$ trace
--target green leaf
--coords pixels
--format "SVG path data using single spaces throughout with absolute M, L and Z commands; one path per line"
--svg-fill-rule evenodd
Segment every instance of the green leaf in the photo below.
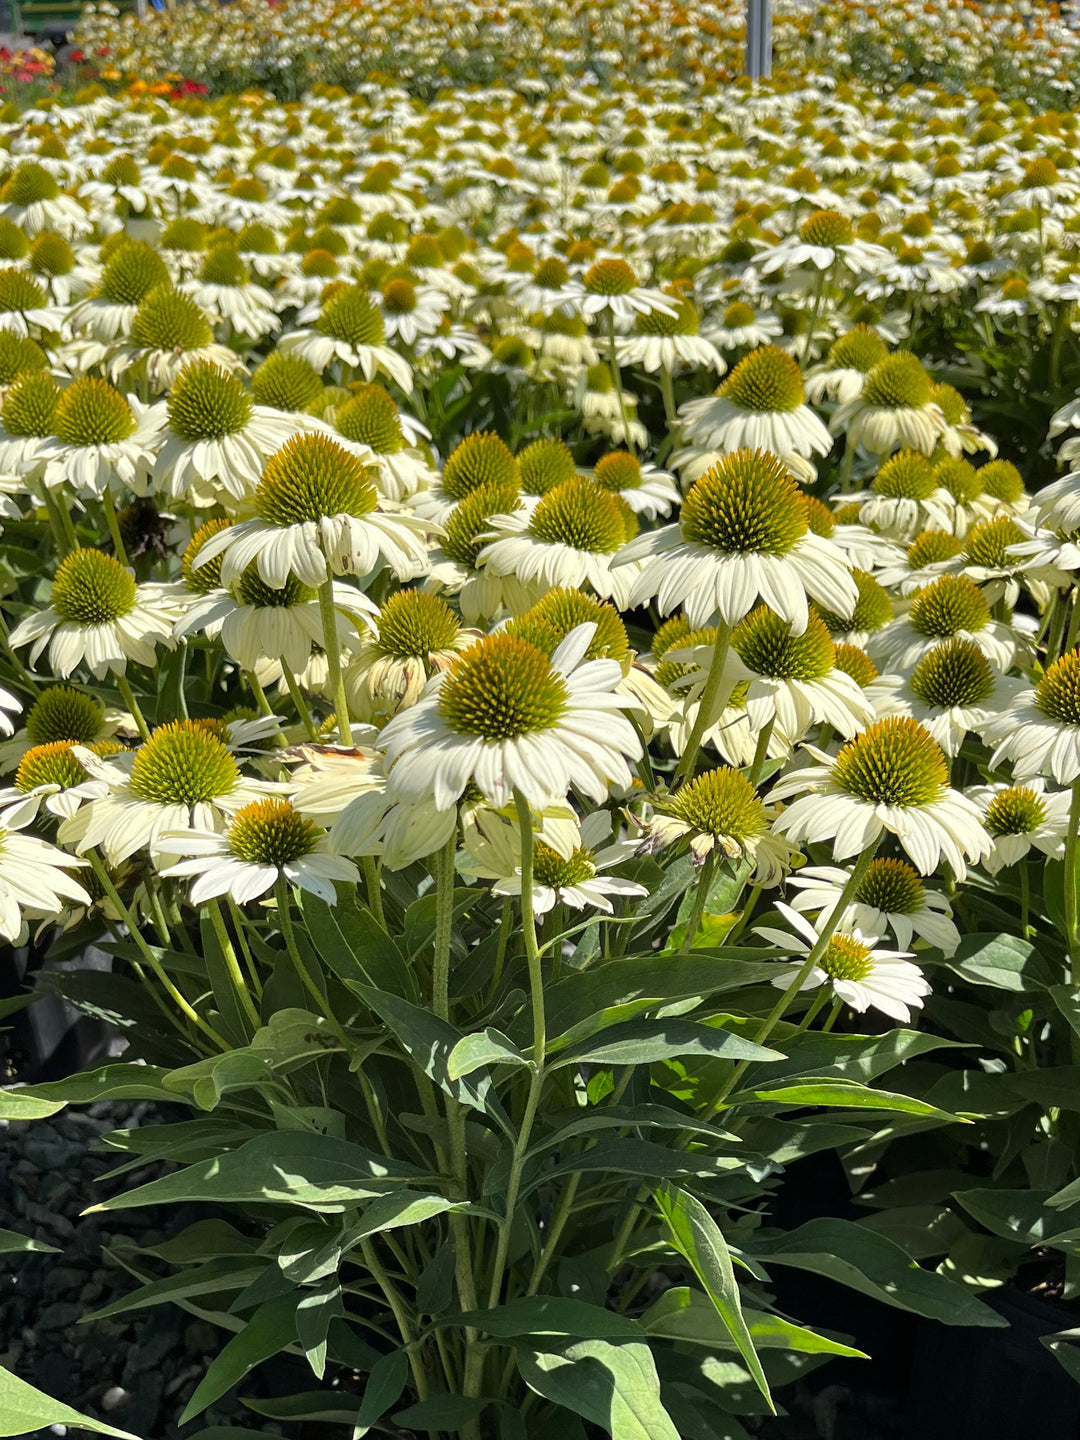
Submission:
M 124 1440 L 139 1440 L 127 1432 L 82 1415 L 70 1407 L 49 1397 L 0 1366 L 0 1437 L 16 1437 L 57 1425 L 86 1430 Z
M 1054 1244 L 1056 1239 L 1073 1232 L 1075 1228 L 1062 1217 L 1059 1207 L 1047 1203 L 1051 1198 L 1047 1191 L 979 1188 L 954 1192 L 954 1197 L 973 1218 L 994 1234 L 1034 1247 L 1045 1244 Z
M 7 1229 L 0 1229 L 0 1255 L 15 1253 L 62 1253 L 59 1249 L 43 1242 Z
M 1074 1381 L 1080 1382 L 1080 1346 L 1072 1342 L 1080 1340 L 1080 1329 L 1075 1328 L 1053 1334 L 1040 1336 L 1040 1341 L 1054 1356 Z
M 223 1035 L 234 1045 L 242 1045 L 250 1035 L 252 1026 L 242 1006 L 227 965 L 223 949 L 208 914 L 204 911 L 200 918 L 199 930 L 200 950 L 205 962 L 216 1007 L 219 1013 L 218 1027 Z
M 446 1393 L 442 1393 L 413 1404 L 395 1413 L 392 1418 L 395 1423 L 417 1431 L 444 1431 L 457 1432 L 465 1425 L 478 1417 L 488 1402 L 482 1398 Z
M 301 892 L 298 899 L 306 928 L 323 963 L 346 984 L 358 984 L 394 994 L 411 1001 L 419 1000 L 419 990 L 414 970 L 395 940 L 380 926 L 368 909 L 346 901 L 332 907 L 308 892 Z
M 1045 1109 L 1059 1108 L 1072 1111 L 1080 1110 L 1080 1065 L 1050 1066 L 1037 1070 L 1016 1072 L 1007 1076 L 1008 1087 L 1029 1101 L 1037 1102 Z
M 447 1060 L 447 1073 L 450 1080 L 457 1080 L 489 1064 L 506 1064 L 523 1067 L 530 1062 L 513 1043 L 497 1029 L 489 1027 L 483 1031 L 465 1036 L 455 1044 Z
M 600 1065 L 626 1065 L 651 1064 L 677 1056 L 707 1056 L 735 1060 L 772 1061 L 786 1058 L 779 1052 L 759 1046 L 735 1033 L 717 1027 L 674 1018 L 630 1021 L 613 1025 L 596 1038 L 584 1041 L 562 1052 L 555 1066 L 585 1063 Z
M 493 1309 L 472 1311 L 445 1317 L 440 1324 L 471 1327 L 500 1338 L 522 1338 L 532 1336 L 558 1336 L 579 1339 L 626 1339 L 643 1338 L 645 1332 L 638 1321 L 618 1313 L 577 1299 L 543 1295 L 517 1298 Z
M 258 1364 L 274 1355 L 294 1341 L 296 1333 L 296 1296 L 290 1295 L 265 1304 L 256 1310 L 244 1328 L 232 1337 L 212 1362 L 188 1403 L 178 1423 L 182 1426 L 201 1413 Z
M 546 1011 L 552 1052 L 605 1030 L 644 1011 L 675 1001 L 699 999 L 769 981 L 776 975 L 775 961 L 766 964 L 746 957 L 774 952 L 727 948 L 676 956 L 629 956 L 570 975 L 546 989 Z
M 460 1208 L 458 1203 L 436 1194 L 425 1194 L 407 1188 L 378 1198 L 365 1208 L 358 1224 L 348 1231 L 350 1241 L 357 1243 L 362 1239 L 377 1233 L 418 1224 L 433 1217 Z
M 603 1428 L 615 1440 L 680 1440 L 679 1434 L 659 1398 L 660 1385 L 652 1353 L 647 1345 L 636 1340 L 614 1344 L 602 1339 L 583 1340 L 556 1351 L 518 1347 L 518 1369 L 529 1388 L 546 1399 L 575 1412 L 588 1421 Z
M 94 1323 L 114 1315 L 195 1296 L 242 1289 L 260 1276 L 271 1262 L 263 1257 L 228 1257 L 212 1260 L 151 1282 L 95 1311 L 81 1317 L 81 1323 Z
M 452 1239 L 447 1239 L 439 1248 L 430 1263 L 425 1266 L 416 1285 L 415 1297 L 418 1312 L 432 1316 L 439 1316 L 449 1310 L 454 1298 L 456 1254 Z
M 714 1306 L 704 1294 L 686 1287 L 674 1287 L 663 1293 L 641 1319 L 649 1334 L 659 1338 L 694 1343 L 713 1349 L 738 1350 L 736 1342 Z M 868 1358 L 863 1352 L 767 1312 L 743 1307 L 743 1316 L 755 1349 L 780 1349 L 809 1354 L 831 1354 L 854 1358 Z
M 955 954 L 943 960 L 946 966 L 973 984 L 1021 993 L 1031 985 L 1033 977 L 1024 973 L 1036 951 L 1032 943 L 1010 934 L 965 934 Z
M 175 1094 L 169 1091 L 163 1083 L 170 1072 L 163 1068 L 132 1063 L 115 1063 L 57 1081 L 21 1088 L 17 1091 L 4 1091 L 0 1106 L 12 1095 L 59 1102 L 54 1109 L 59 1109 L 64 1104 L 90 1104 L 105 1100 L 162 1100 L 175 1102 Z M 12 1118 L 42 1118 L 30 1115 Z M 56 1113 L 52 1109 L 42 1114 Z
M 656 1203 L 668 1227 L 673 1245 L 687 1260 L 702 1285 L 718 1316 L 727 1329 L 762 1395 L 775 1413 L 768 1383 L 742 1311 L 740 1294 L 727 1244 L 718 1226 L 700 1201 L 683 1190 L 672 1187 L 663 1187 L 655 1192 Z
M 565 1174 L 605 1172 L 631 1175 L 645 1179 L 663 1180 L 693 1177 L 715 1179 L 725 1173 L 744 1168 L 745 1160 L 735 1156 L 718 1156 L 705 1153 L 680 1151 L 642 1139 L 624 1138 L 609 1141 L 571 1154 L 535 1179 L 532 1185 L 522 1188 L 523 1195 L 548 1182 L 552 1177 Z
M 406 1384 L 409 1373 L 408 1358 L 404 1350 L 397 1350 L 381 1357 L 372 1369 L 356 1415 L 353 1440 L 360 1440 L 398 1400 Z
M 246 1046 L 213 1056 L 172 1071 L 164 1082 L 166 1089 L 189 1094 L 194 1104 L 206 1111 L 213 1110 L 227 1091 L 261 1085 L 276 1074 L 288 1073 L 329 1053 L 340 1052 L 342 1047 L 326 1018 L 301 1009 L 287 1008 L 277 1012 L 254 1035 Z
M 837 1079 L 814 1081 L 790 1085 L 768 1090 L 759 1090 L 730 1097 L 728 1104 L 734 1104 L 754 1100 L 798 1107 L 833 1107 L 881 1109 L 949 1122 L 959 1121 L 957 1117 L 924 1102 L 906 1095 L 866 1087 L 855 1081 Z
M 448 1060 L 458 1043 L 464 1038 L 454 1026 L 421 1007 L 368 986 L 350 982 L 349 988 L 361 997 L 366 1005 L 386 1023 L 410 1058 L 438 1085 L 461 1104 L 487 1113 L 497 1120 L 507 1133 L 511 1133 L 509 1124 L 496 1098 L 490 1076 L 485 1073 L 478 1078 L 452 1079 L 448 1073 Z
M 66 1102 L 62 1100 L 53 1101 L 39 1098 L 27 1092 L 26 1087 L 14 1090 L 0 1090 L 0 1120 L 32 1121 L 48 1117 L 63 1109 Z
M 358 1397 L 341 1390 L 300 1392 L 287 1396 L 263 1397 L 240 1397 L 241 1403 L 257 1414 L 276 1420 L 303 1420 L 353 1425 L 356 1421 L 359 1402 Z
M 808 1079 L 812 1076 L 841 1078 L 869 1083 L 896 1066 L 934 1049 L 961 1048 L 960 1042 L 949 1041 L 927 1033 L 901 1029 L 891 1030 L 880 1036 L 840 1035 L 832 1033 L 784 1034 L 784 1027 L 779 1027 L 773 1038 L 784 1051 L 787 1059 L 772 1064 L 763 1076 L 753 1069 L 747 1073 L 744 1082 L 746 1089 L 771 1088 L 783 1082 Z
M 321 1380 L 325 1373 L 330 1324 L 334 1319 L 345 1314 L 341 1287 L 335 1277 L 329 1277 L 320 1287 L 304 1290 L 296 1304 L 295 1321 L 297 1338 L 316 1377 Z
M 421 1172 L 408 1162 L 392 1159 L 326 1134 L 282 1131 L 258 1135 L 235 1150 L 162 1177 L 89 1208 L 88 1212 L 137 1208 L 143 1205 L 199 1200 L 227 1203 L 283 1203 L 331 1213 L 340 1211 L 347 1206 L 379 1196 L 403 1181 L 414 1179 Z
M 533 1145 L 527 1153 L 531 1158 L 551 1148 L 562 1146 L 570 1138 L 607 1129 L 623 1129 L 628 1127 L 668 1129 L 709 1135 L 719 1141 L 731 1142 L 737 1138 L 716 1126 L 666 1106 L 647 1104 L 635 1106 L 621 1106 L 607 1105 L 578 1114 Z M 548 1117 L 552 1123 L 558 1122 L 558 1115 Z
M 792 1231 L 755 1240 L 748 1250 L 749 1257 L 806 1270 L 832 1279 L 893 1306 L 951 1325 L 997 1327 L 1008 1324 L 962 1287 L 942 1275 L 921 1269 L 901 1247 L 886 1237 L 847 1220 L 824 1218 L 813 1220 Z
M 1073 1032 L 1080 1036 L 1080 990 L 1068 984 L 1058 984 L 1049 987 L 1049 993 L 1059 1011 L 1065 1018 Z

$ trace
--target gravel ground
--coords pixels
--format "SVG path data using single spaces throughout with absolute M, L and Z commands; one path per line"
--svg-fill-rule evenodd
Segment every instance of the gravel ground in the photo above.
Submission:
M 91 1153 L 91 1145 L 103 1132 L 153 1116 L 149 1108 L 102 1105 L 62 1112 L 50 1120 L 8 1124 L 0 1134 L 0 1225 L 57 1247 L 62 1253 L 0 1256 L 0 1363 L 53 1397 L 150 1440 L 169 1440 L 230 1421 L 272 1434 L 281 1427 L 259 1420 L 228 1396 L 182 1432 L 175 1422 L 222 1340 L 221 1331 L 169 1303 L 80 1326 L 80 1318 L 133 1290 L 136 1281 L 103 1254 L 103 1246 L 156 1244 L 208 1212 L 192 1205 L 82 1217 L 85 1206 L 152 1176 L 152 1171 L 130 1173 L 113 1182 L 95 1183 L 119 1158 Z M 55 1428 L 33 1433 L 42 1440 L 54 1440 Z M 245 1394 L 257 1388 L 254 1375 L 244 1382 Z

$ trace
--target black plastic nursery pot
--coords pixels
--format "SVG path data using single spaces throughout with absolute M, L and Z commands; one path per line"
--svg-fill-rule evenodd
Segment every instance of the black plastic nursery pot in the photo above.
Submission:
M 1075 1326 L 1078 1318 L 1074 1309 L 1006 1285 L 984 1297 L 987 1304 L 1009 1321 L 1008 1328 L 995 1329 L 948 1327 L 921 1322 L 918 1327 L 903 1433 L 904 1440 L 1016 1440 L 1034 1434 L 1041 1440 L 1080 1440 L 1080 1389 L 1039 1338 Z

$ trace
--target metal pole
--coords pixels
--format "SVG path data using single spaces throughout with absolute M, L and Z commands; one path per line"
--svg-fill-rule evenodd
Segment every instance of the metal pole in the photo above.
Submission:
M 757 80 L 771 76 L 772 41 L 771 0 L 747 0 L 746 72 L 751 79 Z

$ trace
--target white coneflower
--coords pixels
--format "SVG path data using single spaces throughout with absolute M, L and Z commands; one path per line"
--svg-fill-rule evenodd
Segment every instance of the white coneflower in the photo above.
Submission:
M 642 462 L 627 450 L 618 450 L 600 458 L 593 468 L 593 479 L 602 490 L 616 494 L 636 513 L 651 519 L 668 515 L 680 500 L 680 493 L 671 475 L 647 462 Z
M 905 614 L 869 636 L 866 643 L 868 653 L 879 666 L 904 669 L 912 667 L 930 650 L 948 639 L 970 640 L 1003 671 L 1007 671 L 1028 648 L 1028 642 L 1017 625 L 993 620 L 986 598 L 978 586 L 964 575 L 943 574 L 915 593 Z
M 770 799 L 783 800 L 798 796 L 774 823 L 777 830 L 799 844 L 832 841 L 834 858 L 843 859 L 864 853 L 887 830 L 895 836 L 921 874 L 932 874 L 944 859 L 960 881 L 965 877 L 967 864 L 989 853 L 991 841 L 972 802 L 949 786 L 947 761 L 938 743 L 917 721 L 908 717 L 892 717 L 877 721 L 843 747 L 835 758 L 808 745 L 807 750 L 819 763 L 792 772 L 774 785 Z
M 478 642 L 443 673 L 433 677 L 417 705 L 395 717 L 381 734 L 389 766 L 389 793 L 410 801 L 430 797 L 439 811 L 451 807 L 471 781 L 497 809 L 510 802 L 517 790 L 536 811 L 563 801 L 572 786 L 599 804 L 612 786 L 627 790 L 633 781 L 628 761 L 641 757 L 641 742 L 623 710 L 636 708 L 634 700 L 615 692 L 623 673 L 617 661 L 584 659 L 595 628 L 591 624 L 577 627 L 550 658 L 532 644 L 511 634 L 495 634 Z
M 582 392 L 580 376 L 575 393 L 579 395 L 582 420 L 588 435 L 605 435 L 616 444 L 631 445 L 643 449 L 648 445 L 648 433 L 637 417 L 637 401 L 633 393 L 616 387 L 611 367 L 607 364 L 590 365 L 584 376 L 585 386 Z
M 779 270 L 790 272 L 808 268 L 816 272 L 828 271 L 838 264 L 855 275 L 877 269 L 891 258 L 889 252 L 882 247 L 857 238 L 852 223 L 845 215 L 834 209 L 820 209 L 808 216 L 800 225 L 797 233 L 789 236 L 769 249 L 759 263 L 762 275 L 770 275 Z
M 578 303 L 579 312 L 591 321 L 607 317 L 619 328 L 627 328 L 638 316 L 656 313 L 677 315 L 677 306 L 672 297 L 661 291 L 639 285 L 635 272 L 627 260 L 617 257 L 599 259 L 587 270 L 582 280 Z
M 224 828 L 230 816 L 246 805 L 279 791 L 282 787 L 243 776 L 228 748 L 210 723 L 186 720 L 160 725 L 137 750 L 104 761 L 80 746 L 72 751 L 93 779 L 106 783 L 108 793 L 90 801 L 62 823 L 57 835 L 61 844 L 72 845 L 78 855 L 100 846 L 109 865 L 116 865 L 144 848 L 161 854 L 163 837 L 182 831 L 215 831 Z
M 446 602 L 438 596 L 416 590 L 403 590 L 390 597 L 378 612 L 360 626 L 359 646 L 346 665 L 345 682 L 351 713 L 362 722 L 383 725 L 400 710 L 415 704 L 432 674 L 447 669 L 459 653 L 480 638 L 478 632 L 464 629 Z
M 859 1013 L 874 1007 L 897 1022 L 910 1023 L 912 1009 L 920 1009 L 931 989 L 920 968 L 911 962 L 910 953 L 880 949 L 877 936 L 856 931 L 852 933 L 838 932 L 832 935 L 823 954 L 802 982 L 801 989 L 812 989 L 828 982 L 835 997 Z M 790 928 L 790 932 L 770 927 L 755 927 L 755 934 L 782 949 L 808 955 L 819 941 L 817 931 L 803 916 L 781 901 L 775 906 Z M 804 960 L 798 960 L 786 965 L 773 982 L 774 986 L 787 991 L 804 967 Z
M 538 838 L 534 841 L 532 902 L 535 915 L 545 915 L 558 903 L 580 910 L 589 907 L 613 914 L 613 900 L 639 898 L 649 893 L 644 885 L 602 872 L 633 857 L 638 845 L 632 841 L 611 840 L 611 817 L 601 809 L 589 814 L 581 823 L 576 842 L 567 856 Z M 491 882 L 494 895 L 521 895 L 521 834 L 516 818 L 504 817 L 496 811 L 483 808 L 472 813 L 470 825 L 465 830 L 465 856 L 458 861 L 460 873 Z
M 432 286 L 416 285 L 412 279 L 398 276 L 388 281 L 381 289 L 380 306 L 385 332 L 389 339 L 397 339 L 402 345 L 411 346 L 423 335 L 431 335 L 437 332 L 450 301 L 445 292 Z
M 247 500 L 256 489 L 268 458 L 299 431 L 314 427 L 317 422 L 255 404 L 237 376 L 207 361 L 191 362 L 180 371 L 166 401 L 154 407 L 149 417 L 164 435 L 153 463 L 152 477 L 155 491 L 175 499 L 190 498 L 195 504 L 212 505 L 223 490 L 235 500 Z
M 1020 691 L 1011 709 L 985 727 L 983 737 L 988 745 L 996 747 L 991 763 L 994 768 L 1004 759 L 1012 761 L 1014 777 L 1022 782 L 1046 773 L 1062 784 L 1070 785 L 1080 777 L 1080 650 L 1071 650 L 1050 665 L 1034 687 Z
M 850 877 L 847 871 L 837 866 L 806 867 L 793 874 L 788 882 L 796 891 L 790 907 L 801 913 L 817 913 L 815 928 L 820 931 L 830 924 L 843 931 L 853 927 L 863 934 L 882 935 L 890 929 L 901 948 L 908 949 L 916 937 L 951 957 L 961 940 L 948 899 L 937 891 L 928 890 L 918 872 L 906 861 L 886 856 L 873 859 L 842 915 L 836 911 Z
M 948 492 L 939 486 L 930 463 L 919 450 L 905 449 L 887 459 L 871 483 L 871 490 L 850 498 L 860 504 L 860 519 L 864 523 L 905 544 L 929 528 L 951 531 L 953 507 Z
M 163 393 L 171 388 L 183 368 L 194 361 L 205 360 L 230 370 L 243 370 L 243 359 L 234 350 L 215 341 L 213 328 L 205 313 L 190 296 L 163 285 L 155 288 L 142 300 L 129 329 L 127 342 L 107 362 L 107 371 L 114 382 L 133 376 L 143 376 L 152 393 Z
M 33 747 L 25 752 L 17 768 L 12 788 L 0 790 L 0 813 L 8 823 L 20 826 L 35 820 L 43 807 L 50 816 L 63 819 L 74 813 L 84 801 L 102 796 L 108 788 L 99 781 L 93 780 L 73 753 L 75 741 L 64 740 Z M 101 755 L 117 752 L 121 747 L 115 743 L 94 746 L 94 754 Z
M 94 226 L 91 219 L 76 199 L 63 193 L 56 178 L 40 163 L 30 160 L 19 164 L 0 188 L 0 213 L 31 237 L 41 230 L 55 230 L 67 239 L 89 234 Z
M 783 334 L 783 323 L 775 316 L 767 311 L 759 312 L 745 300 L 734 300 L 726 305 L 719 322 L 713 321 L 705 327 L 708 338 L 723 351 L 732 351 L 749 347 L 767 346 L 778 341 Z
M 41 690 L 25 714 L 25 725 L 12 735 L 9 717 L 4 714 L 5 732 L 12 737 L 0 743 L 0 772 L 15 769 L 25 753 L 31 748 L 67 741 L 90 746 L 111 739 L 126 718 L 122 711 L 107 712 L 100 700 L 69 685 L 53 685 Z M 5 710 L 16 708 L 5 703 Z
M 91 897 L 83 887 L 65 871 L 86 864 L 41 839 L 18 833 L 21 826 L 16 820 L 4 815 L 0 820 L 0 937 L 12 944 L 20 944 L 25 931 L 24 915 L 34 918 L 59 915 L 71 901 L 78 905 L 91 905 Z
M 386 345 L 382 315 L 365 289 L 359 284 L 338 289 L 324 304 L 314 329 L 297 329 L 281 338 L 278 349 L 283 353 L 300 355 L 321 372 L 333 363 L 359 371 L 369 383 L 381 369 L 407 393 L 412 391 L 412 372 L 409 363 Z
M 418 512 L 442 524 L 454 507 L 474 491 L 486 486 L 513 487 L 516 492 L 520 487 L 520 474 L 517 461 L 501 437 L 493 431 L 474 431 L 463 438 L 450 454 L 436 483 L 415 498 L 415 506 Z
M 807 594 L 834 612 L 849 611 L 859 597 L 850 570 L 839 549 L 809 529 L 806 498 L 781 460 L 763 451 L 742 450 L 725 457 L 696 482 L 686 497 L 678 523 L 638 536 L 619 553 L 613 564 L 646 562 L 627 599 L 629 608 L 655 597 L 662 615 L 682 605 L 693 628 L 703 626 L 717 611 L 726 625 L 736 624 L 761 598 L 799 633 L 807 626 Z
M 759 606 L 742 620 L 732 633 L 731 647 L 743 665 L 748 683 L 745 702 L 750 727 L 757 733 L 772 720 L 789 747 L 802 738 L 813 724 L 827 724 L 846 739 L 875 718 L 873 706 L 852 676 L 835 667 L 835 647 L 821 618 L 812 614 L 802 634 L 792 634 L 790 625 L 766 606 Z M 710 656 L 704 657 L 705 669 L 700 672 L 700 687 L 704 687 Z M 685 680 L 693 695 L 693 676 Z M 672 651 L 672 659 L 680 658 L 682 652 Z
M 208 539 L 195 564 L 199 567 L 222 555 L 221 580 L 227 587 L 255 561 L 261 578 L 272 588 L 281 588 L 290 575 L 316 589 L 326 581 L 328 572 L 368 576 L 384 561 L 399 579 L 410 579 L 425 570 L 429 524 L 405 513 L 387 513 L 379 509 L 379 500 L 368 466 L 324 434 L 300 434 L 288 442 L 268 460 L 252 501 L 256 515 Z
M 150 589 L 137 586 L 133 573 L 107 554 L 95 549 L 79 549 L 70 553 L 60 564 L 53 579 L 49 606 L 23 619 L 10 634 L 13 647 L 31 644 L 30 661 L 31 667 L 48 646 L 50 669 L 64 679 L 82 665 L 100 680 L 110 671 L 122 675 L 130 661 L 153 668 L 158 645 L 173 648 L 172 628 L 174 616 L 172 606 L 158 599 Z
M 455 599 L 464 620 L 469 624 L 490 620 L 503 613 L 515 615 L 527 610 L 540 596 L 542 587 L 526 584 L 514 574 L 498 575 L 479 559 L 493 535 L 492 522 L 494 516 L 512 514 L 521 499 L 516 483 L 488 482 L 469 492 L 447 514 L 440 543 L 430 554 L 424 588 L 434 592 L 445 592 Z
M 66 318 L 65 308 L 51 303 L 44 288 L 31 274 L 16 268 L 0 269 L 0 329 L 7 330 L 22 338 L 49 332 L 60 332 Z
M 100 281 L 94 292 L 74 305 L 67 318 L 72 333 L 86 332 L 105 346 L 128 334 L 142 301 L 156 288 L 170 285 L 170 271 L 154 247 L 140 241 L 125 241 L 111 254 L 103 269 Z
M 190 295 L 213 320 L 227 324 L 237 333 L 253 341 L 259 340 L 280 330 L 281 321 L 274 309 L 274 298 L 268 290 L 252 281 L 247 267 L 231 244 L 214 246 L 204 257 L 197 277 L 180 282 L 179 290 Z
M 333 905 L 337 900 L 334 883 L 357 884 L 361 873 L 351 861 L 329 851 L 326 833 L 296 811 L 287 800 L 268 798 L 250 802 L 230 816 L 227 829 L 221 834 L 188 831 L 162 835 L 159 842 L 162 852 L 183 858 L 160 872 L 166 877 L 190 879 L 189 901 L 193 906 L 226 895 L 241 905 L 262 897 L 281 880 L 304 890 Z
M 922 723 L 950 758 L 958 755 L 968 734 L 981 735 L 1011 707 L 1028 682 L 1022 678 L 1003 675 L 991 663 L 981 648 L 972 639 L 954 638 L 942 642 L 924 653 L 906 678 L 897 685 L 890 699 L 883 700 L 879 714 L 907 714 Z
M 494 576 L 514 576 L 524 585 L 542 592 L 557 587 L 590 587 L 599 598 L 613 598 L 620 608 L 627 608 L 628 597 L 639 567 L 625 564 L 614 570 L 611 561 L 637 527 L 633 512 L 619 497 L 601 488 L 585 477 L 578 477 L 554 487 L 530 509 L 522 507 L 509 514 L 491 516 L 490 529 L 495 539 L 480 552 L 479 563 Z
M 381 494 L 392 501 L 406 500 L 420 491 L 436 484 L 438 476 L 419 446 L 430 440 L 430 433 L 413 417 L 403 414 L 384 387 L 372 384 L 359 387 L 333 414 L 334 427 L 345 444 L 378 468 L 377 485 Z
M 658 797 L 643 825 L 644 835 L 639 848 L 645 854 L 686 840 L 694 863 L 699 866 L 713 852 L 729 861 L 747 860 L 752 867 L 752 883 L 767 886 L 777 885 L 791 866 L 793 847 L 770 830 L 771 814 L 748 779 L 737 770 L 721 766 L 698 775 L 671 793 Z
M 129 400 L 105 381 L 91 377 L 81 377 L 59 395 L 53 415 L 53 434 L 37 447 L 36 456 L 44 484 L 51 489 L 69 485 L 76 494 L 100 497 L 108 490 L 117 491 L 127 487 L 139 493 L 153 465 L 153 442 L 157 426 L 136 398 Z
M 1024 784 L 997 782 L 970 788 L 967 795 L 979 806 L 984 822 L 993 842 L 993 849 L 983 862 L 984 867 L 992 876 L 1022 860 L 1034 849 L 1051 860 L 1063 859 L 1069 824 L 1070 794 L 1069 790 L 1047 791 L 1042 778 L 1032 777 Z
M 673 316 L 657 310 L 636 316 L 632 334 L 618 340 L 616 350 L 618 363 L 622 366 L 640 365 L 648 374 L 663 371 L 673 374 L 681 365 L 711 369 L 722 375 L 728 367 L 713 341 L 700 336 L 698 315 L 693 303 L 684 297 L 672 294 L 671 300 L 678 310 Z
M 857 398 L 862 390 L 867 374 L 888 355 L 887 346 L 879 333 L 870 326 L 859 324 L 832 343 L 823 362 L 808 370 L 804 377 L 806 393 L 811 402 L 818 403 L 824 398 L 836 399 L 841 403 L 847 403 Z
M 826 455 L 834 444 L 828 430 L 804 401 L 804 388 L 798 365 L 791 355 L 774 346 L 762 346 L 741 360 L 712 397 L 685 402 L 678 411 L 687 439 L 708 449 L 730 452 L 744 447 L 765 449 L 780 457 L 791 454 L 808 459 L 815 454 Z
M 973 424 L 970 410 L 963 398 L 952 386 L 940 383 L 933 386 L 930 399 L 940 407 L 945 419 L 945 429 L 941 438 L 941 444 L 951 455 L 958 456 L 962 453 L 971 454 L 984 451 L 993 459 L 999 450 L 996 441 Z
M 932 381 L 915 355 L 903 351 L 887 356 L 868 373 L 858 396 L 837 408 L 829 425 L 833 434 L 844 434 L 849 446 L 861 445 L 871 453 L 886 456 L 901 447 L 917 450 L 926 455 L 932 454 L 946 428 L 944 415 L 932 397 Z
M 20 375 L 8 391 L 0 408 L 0 469 L 3 473 L 30 476 L 38 469 L 37 461 L 40 452 L 53 433 L 53 421 L 61 391 L 53 377 L 46 370 L 33 370 Z

